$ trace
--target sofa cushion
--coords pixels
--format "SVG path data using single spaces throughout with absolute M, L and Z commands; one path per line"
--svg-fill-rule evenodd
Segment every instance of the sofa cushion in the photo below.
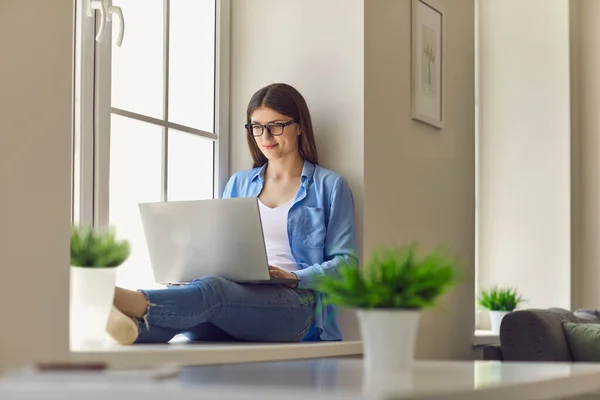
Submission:
M 572 356 L 574 361 L 581 362 L 600 362 L 600 324 L 563 322 L 563 327 Z

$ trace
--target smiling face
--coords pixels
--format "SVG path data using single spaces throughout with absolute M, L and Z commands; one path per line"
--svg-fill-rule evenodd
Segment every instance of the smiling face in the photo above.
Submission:
M 298 143 L 298 137 L 301 133 L 298 123 L 292 123 L 282 128 L 284 132 L 278 136 L 274 136 L 265 129 L 262 135 L 254 137 L 255 142 L 260 150 L 268 160 L 274 160 L 294 156 L 299 152 Z M 266 106 L 258 107 L 252 114 L 250 123 L 254 124 L 267 125 L 275 123 L 286 123 L 294 119 L 284 115 Z M 280 127 L 273 126 L 270 130 L 274 133 L 280 133 L 276 130 L 282 131 Z
M 280 159 L 284 157 L 295 156 L 299 154 L 302 159 L 316 165 L 318 164 L 318 156 L 310 114 L 305 100 L 295 88 L 285 83 L 274 83 L 258 90 L 251 98 L 246 111 L 246 121 L 245 125 L 247 142 L 252 159 L 252 168 L 262 167 L 270 160 Z M 281 126 L 272 128 L 272 132 L 277 134 L 276 129 L 283 134 L 280 135 L 271 135 L 266 131 L 261 135 L 261 127 L 252 127 L 252 123 L 263 125 L 271 123 L 288 123 L 282 130 Z

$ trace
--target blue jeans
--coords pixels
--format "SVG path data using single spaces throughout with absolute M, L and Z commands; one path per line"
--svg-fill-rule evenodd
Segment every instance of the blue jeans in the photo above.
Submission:
M 273 285 L 238 284 L 219 277 L 205 277 L 186 285 L 154 290 L 140 290 L 148 301 L 148 309 L 144 319 L 138 321 L 140 333 L 136 343 L 168 343 L 175 335 L 182 334 L 195 341 L 249 341 L 272 342 L 290 342 L 303 340 L 313 323 L 315 303 L 313 292 L 308 290 L 294 289 L 285 286 Z

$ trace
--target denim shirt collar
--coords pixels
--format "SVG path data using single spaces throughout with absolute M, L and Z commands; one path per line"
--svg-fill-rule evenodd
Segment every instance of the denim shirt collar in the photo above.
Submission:
M 316 166 L 310 162 L 304 159 L 304 162 L 301 177 L 301 181 L 304 186 L 308 186 L 313 181 L 313 177 Z M 251 181 L 254 182 L 257 180 L 259 180 L 261 184 L 264 184 L 264 179 L 265 173 L 268 163 L 265 163 L 264 165 L 255 171 L 254 176 L 251 177 Z

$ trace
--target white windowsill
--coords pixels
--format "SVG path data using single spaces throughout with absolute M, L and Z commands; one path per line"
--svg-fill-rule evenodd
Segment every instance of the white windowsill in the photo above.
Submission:
M 342 342 L 294 343 L 188 343 L 178 342 L 167 344 L 122 346 L 108 343 L 102 347 L 76 350 L 71 352 L 71 361 L 81 363 L 105 363 L 112 368 L 141 368 L 163 364 L 196 365 L 275 361 L 293 360 L 328 357 L 363 356 L 362 341 L 343 341 Z M 499 336 L 487 330 L 476 330 L 473 337 L 473 347 L 499 344 Z
M 492 331 L 486 330 L 476 330 L 473 337 L 473 346 L 484 346 L 489 345 L 500 344 L 499 334 L 492 333 Z
M 356 356 L 362 355 L 362 343 L 358 341 L 341 341 L 343 342 L 293 343 L 192 343 L 175 343 L 167 344 L 122 346 L 114 344 L 107 344 L 100 348 L 76 350 L 71 352 L 71 361 L 83 363 L 105 363 L 112 368 L 137 368 L 153 366 L 163 364 L 196 365 L 236 363 L 292 360 L 327 357 Z

